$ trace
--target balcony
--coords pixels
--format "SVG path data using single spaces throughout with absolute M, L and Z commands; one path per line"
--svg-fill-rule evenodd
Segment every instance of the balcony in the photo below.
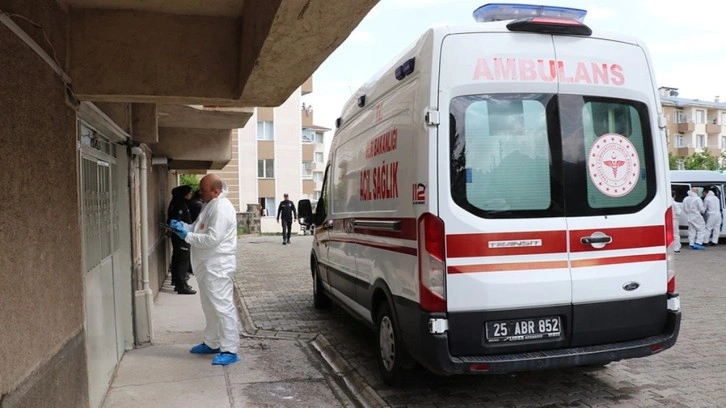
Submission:
M 677 147 L 675 150 L 677 156 L 684 157 L 690 156 L 692 154 L 696 152 L 696 148 L 695 147 L 687 146 L 680 146 L 682 147 Z
M 689 133 L 694 131 L 695 129 L 695 124 L 691 122 L 684 122 L 682 123 L 678 123 L 677 129 L 679 133 Z
M 721 133 L 722 127 L 722 126 L 718 124 L 708 123 L 706 125 L 706 133 L 709 134 L 717 134 Z

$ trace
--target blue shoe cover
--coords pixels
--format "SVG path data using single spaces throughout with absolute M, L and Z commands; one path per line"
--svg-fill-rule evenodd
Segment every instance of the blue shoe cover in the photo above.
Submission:
M 192 348 L 189 352 L 196 354 L 215 354 L 220 353 L 220 349 L 218 348 L 213 349 L 204 343 L 200 343 Z
M 240 359 L 237 354 L 226 352 L 221 352 L 212 360 L 212 365 L 219 365 L 224 366 L 240 361 Z
M 706 248 L 702 245 L 698 244 L 693 244 L 695 245 L 691 245 L 692 250 L 693 249 L 699 250 L 703 250 Z

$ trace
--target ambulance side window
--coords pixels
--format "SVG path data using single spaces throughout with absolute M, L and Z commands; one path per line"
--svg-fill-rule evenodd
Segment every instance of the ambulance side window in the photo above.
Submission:
M 675 192 L 675 196 L 674 200 L 677 202 L 682 203 L 685 197 L 687 197 L 688 193 L 688 192 L 691 188 L 691 186 L 687 184 L 672 184 L 671 189 Z

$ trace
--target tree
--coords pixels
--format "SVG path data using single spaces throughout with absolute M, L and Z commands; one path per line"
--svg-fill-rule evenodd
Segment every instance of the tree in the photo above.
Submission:
M 719 169 L 719 165 L 718 158 L 712 156 L 708 148 L 704 148 L 702 152 L 698 152 L 694 153 L 686 158 L 684 163 L 685 169 L 690 170 L 715 170 Z
M 192 187 L 194 191 L 198 191 L 199 187 L 200 181 L 197 175 L 193 174 L 183 174 L 181 175 L 180 176 L 180 185 L 188 185 Z

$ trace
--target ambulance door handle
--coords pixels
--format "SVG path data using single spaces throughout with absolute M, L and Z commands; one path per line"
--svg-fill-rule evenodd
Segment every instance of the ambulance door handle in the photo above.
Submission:
M 612 237 L 608 236 L 601 232 L 597 232 L 588 237 L 581 237 L 581 243 L 587 245 L 592 245 L 596 248 L 601 248 L 608 244 L 612 242 Z

